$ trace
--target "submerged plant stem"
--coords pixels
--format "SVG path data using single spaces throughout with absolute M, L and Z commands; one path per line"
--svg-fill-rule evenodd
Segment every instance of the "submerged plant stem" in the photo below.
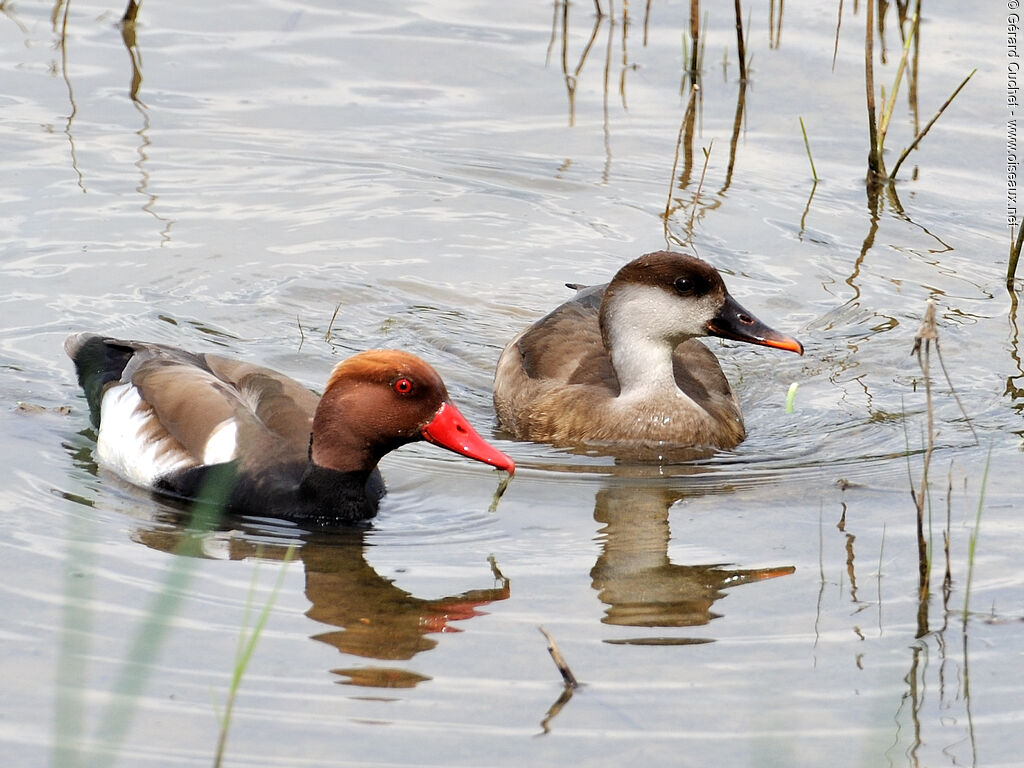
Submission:
M 981 485 L 975 519 L 975 523 L 969 539 L 967 573 L 965 587 L 962 620 L 965 633 L 969 614 L 969 600 L 972 583 L 977 541 L 978 538 L 991 457 L 991 446 L 990 446 L 982 476 Z

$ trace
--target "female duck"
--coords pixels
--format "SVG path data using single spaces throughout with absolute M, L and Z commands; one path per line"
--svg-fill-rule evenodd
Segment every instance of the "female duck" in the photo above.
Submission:
M 226 509 L 232 513 L 278 517 L 325 524 L 365 520 L 375 515 L 384 487 L 376 465 L 384 454 L 406 443 L 423 439 L 512 473 L 514 462 L 485 442 L 451 403 L 441 378 L 425 361 L 405 352 L 378 350 L 357 354 L 334 367 L 321 398 L 287 376 L 263 367 L 210 354 L 194 354 L 164 345 L 112 339 L 85 333 L 70 336 L 65 343 L 87 397 L 98 432 L 97 452 L 100 462 L 135 483 L 173 497 L 191 500 L 223 489 Z
M 620 446 L 626 444 L 732 448 L 746 437 L 739 405 L 714 354 L 695 337 L 711 335 L 803 353 L 801 342 L 769 328 L 740 306 L 729 294 L 719 273 L 706 262 L 687 254 L 659 251 L 629 262 L 605 285 L 579 288 L 576 296 L 518 335 L 505 348 L 498 362 L 494 384 L 494 403 L 501 426 L 517 438 L 555 444 Z

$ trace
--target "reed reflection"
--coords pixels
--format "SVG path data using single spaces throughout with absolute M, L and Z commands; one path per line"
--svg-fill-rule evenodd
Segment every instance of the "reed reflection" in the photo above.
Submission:
M 290 546 L 300 546 L 294 559 L 302 561 L 305 571 L 305 595 L 312 605 L 305 615 L 329 629 L 312 634 L 311 638 L 334 647 L 344 654 L 387 662 L 406 661 L 437 646 L 438 640 L 430 635 L 461 631 L 450 623 L 481 615 L 480 607 L 510 597 L 510 584 L 491 560 L 492 585 L 437 599 L 420 599 L 379 574 L 366 559 L 366 530 L 347 530 L 286 543 L 264 543 L 238 534 L 219 532 L 200 535 L 180 527 L 166 529 L 137 529 L 132 536 L 133 540 L 162 551 L 198 557 L 211 557 L 209 551 L 216 547 L 218 559 L 238 560 L 257 557 L 266 560 L 283 560 Z M 375 687 L 411 687 L 429 678 L 400 666 L 373 666 L 332 669 L 347 684 Z M 194 546 L 189 547 L 188 538 L 194 538 Z
M 130 76 L 129 97 L 142 119 L 142 126 L 135 132 L 139 139 L 139 144 L 136 149 L 137 159 L 134 164 L 139 173 L 139 182 L 135 190 L 147 200 L 141 209 L 163 225 L 160 232 L 160 245 L 165 247 L 171 240 L 170 231 L 175 222 L 157 213 L 156 208 L 158 196 L 150 191 L 150 174 L 147 168 L 151 143 L 149 136 L 150 130 L 150 112 L 140 96 L 140 91 L 143 80 L 142 67 L 142 57 L 137 38 L 136 21 L 142 1 L 130 0 L 120 22 L 122 40 L 129 57 L 131 71 Z
M 670 507 L 684 496 L 680 490 L 668 488 L 650 489 L 627 485 L 611 485 L 599 491 L 596 497 L 594 517 L 601 525 L 602 551 L 591 571 L 592 585 L 607 608 L 602 622 L 609 625 L 640 627 L 689 627 L 705 625 L 721 615 L 712 611 L 714 603 L 724 597 L 728 588 L 794 573 L 796 567 L 786 566 L 756 569 L 739 569 L 727 564 L 676 565 L 669 560 L 668 547 L 671 536 L 668 516 Z M 607 640 L 611 643 L 676 645 L 712 642 L 710 638 L 644 636 L 639 638 Z

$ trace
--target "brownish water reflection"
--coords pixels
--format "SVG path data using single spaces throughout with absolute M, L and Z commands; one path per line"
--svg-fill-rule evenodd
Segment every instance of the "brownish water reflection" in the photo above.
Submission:
M 640 487 L 634 483 L 617 485 L 613 477 L 609 485 L 596 492 L 594 518 L 601 525 L 602 549 L 590 573 L 593 587 L 607 608 L 601 623 L 629 627 L 688 627 L 705 625 L 722 615 L 711 611 L 713 604 L 724 597 L 728 588 L 795 573 L 794 565 L 754 569 L 739 569 L 727 564 L 676 565 L 669 560 L 668 550 L 671 534 L 669 519 L 670 507 L 686 495 L 676 487 Z M 614 645 L 676 646 L 710 643 L 715 638 L 684 636 L 647 635 L 638 637 L 605 639 L 606 643 Z M 550 733 L 555 719 L 574 696 L 574 688 L 567 685 L 540 722 L 541 734 Z M 630 475 L 636 467 L 620 466 L 616 469 Z
M 437 599 L 418 598 L 379 574 L 366 560 L 366 530 L 353 530 L 300 541 L 296 557 L 305 567 L 305 595 L 312 604 L 306 615 L 317 622 L 335 628 L 312 635 L 312 639 L 328 644 L 347 654 L 384 661 L 405 661 L 436 646 L 439 641 L 427 635 L 460 631 L 449 623 L 481 615 L 480 606 L 510 598 L 510 584 L 491 560 L 493 585 Z M 375 687 L 411 687 L 429 678 L 402 667 L 371 666 L 331 670 L 347 684 Z M 228 537 L 224 548 L 218 547 L 220 557 L 235 560 L 250 558 L 282 560 L 290 548 L 286 545 L 263 543 L 233 535 Z M 154 549 L 180 554 L 194 533 L 181 529 L 138 529 L 133 534 L 133 539 Z M 187 555 L 203 557 L 203 540 L 198 539 L 194 551 L 184 551 Z
M 648 627 L 679 627 L 702 626 L 721 615 L 711 611 L 714 603 L 726 595 L 724 589 L 794 573 L 794 565 L 756 569 L 739 569 L 726 564 L 675 565 L 669 560 L 668 547 L 671 535 L 668 517 L 670 507 L 684 495 L 678 490 L 669 488 L 640 489 L 635 486 L 607 486 L 596 494 L 594 517 L 603 526 L 600 532 L 603 539 L 602 551 L 591 571 L 592 584 L 602 602 L 608 606 L 603 623 L 621 626 Z M 709 639 L 671 636 L 606 640 L 612 643 L 639 644 L 687 644 L 713 642 Z

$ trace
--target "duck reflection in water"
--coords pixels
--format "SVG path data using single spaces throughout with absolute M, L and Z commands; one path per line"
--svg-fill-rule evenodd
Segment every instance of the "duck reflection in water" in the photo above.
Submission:
M 365 560 L 366 530 L 353 529 L 298 541 L 295 559 L 303 561 L 305 572 L 305 595 L 312 604 L 306 615 L 318 623 L 337 628 L 311 635 L 312 639 L 331 645 L 345 654 L 388 662 L 406 661 L 438 644 L 431 634 L 462 631 L 449 623 L 481 615 L 480 607 L 510 597 L 509 582 L 491 560 L 492 586 L 437 599 L 419 599 L 381 575 Z M 196 557 L 211 557 L 210 549 L 217 548 L 216 558 L 238 560 L 255 557 L 266 560 L 284 560 L 289 545 L 263 543 L 235 533 L 210 533 L 202 535 L 177 527 L 173 529 L 137 529 L 131 538 L 152 548 Z M 331 670 L 345 684 L 376 687 L 412 687 L 429 678 L 402 667 L 372 665 Z
M 684 627 L 701 626 L 720 616 L 711 610 L 714 603 L 726 595 L 725 589 L 794 573 L 794 566 L 753 569 L 738 569 L 726 564 L 678 565 L 671 563 L 668 555 L 670 506 L 685 495 L 679 490 L 668 488 L 640 488 L 630 485 L 608 485 L 596 494 L 594 519 L 603 525 L 600 534 L 603 540 L 602 551 L 591 571 L 592 585 L 607 608 L 603 624 L 638 627 Z M 708 638 L 690 638 L 673 636 L 606 640 L 611 643 L 670 645 L 713 642 Z
M 593 587 L 607 607 L 602 623 L 617 626 L 654 628 L 703 626 L 721 615 L 710 611 L 714 603 L 725 596 L 728 588 L 795 573 L 794 565 L 756 569 L 738 569 L 726 564 L 676 565 L 669 560 L 668 551 L 670 538 L 669 509 L 686 495 L 680 488 L 637 486 L 636 477 L 612 478 L 595 496 L 594 520 L 603 526 L 600 530 L 602 549 L 590 573 Z M 714 642 L 713 638 L 655 635 L 637 637 L 605 639 L 606 643 L 620 645 L 688 645 Z M 555 719 L 573 697 L 574 687 L 567 684 L 540 723 L 542 734 L 550 733 Z M 638 465 L 631 465 L 625 473 L 635 472 Z

